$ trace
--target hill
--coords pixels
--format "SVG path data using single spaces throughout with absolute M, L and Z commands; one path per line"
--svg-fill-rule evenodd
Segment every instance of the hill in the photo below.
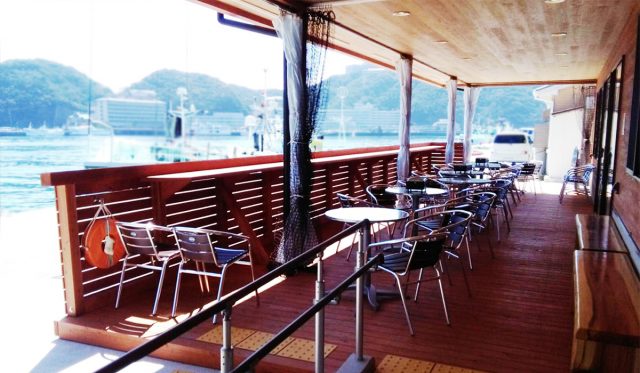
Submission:
M 340 87 L 345 87 L 347 92 L 344 102 L 345 109 L 372 106 L 382 110 L 394 110 L 399 108 L 399 79 L 394 71 L 379 69 L 371 69 L 369 65 L 358 65 L 349 68 L 346 74 L 329 78 L 326 83 L 330 90 L 327 104 L 329 108 L 340 109 L 340 99 L 337 94 Z M 492 87 L 482 88 L 479 98 L 474 123 L 491 124 L 503 119 L 509 122 L 515 127 L 525 127 L 540 123 L 545 105 L 533 98 L 532 91 L 538 86 L 513 86 L 509 87 Z M 447 106 L 448 100 L 446 90 L 414 79 L 412 85 L 413 89 L 412 102 L 412 122 L 430 124 L 441 118 L 447 118 Z M 463 116 L 463 92 L 458 92 L 456 110 L 457 121 L 461 123 Z
M 94 99 L 112 94 L 111 90 L 91 80 L 87 76 L 72 68 L 45 60 L 13 60 L 0 63 L 0 125 L 9 125 L 17 127 L 27 127 L 30 123 L 37 127 L 43 124 L 50 126 L 61 126 L 70 114 L 79 111 L 87 111 L 90 97 Z
M 89 101 L 114 94 L 107 88 L 97 83 L 75 69 L 45 60 L 12 60 L 0 64 L 0 125 L 9 125 L 19 127 L 46 125 L 53 126 L 62 126 L 69 115 L 77 111 L 87 112 Z M 253 103 L 260 100 L 261 91 L 224 83 L 219 79 L 202 74 L 188 73 L 172 70 L 159 70 L 124 90 L 141 89 L 154 90 L 160 99 L 176 107 L 179 101 L 176 91 L 178 87 L 186 87 L 188 92 L 187 106 L 192 104 L 199 110 L 209 112 L 239 112 L 249 114 Z M 349 68 L 346 74 L 333 76 L 326 80 L 327 94 L 326 108 L 339 109 L 341 102 L 339 95 L 340 88 L 345 87 L 344 109 L 369 107 L 384 110 L 397 110 L 399 106 L 399 81 L 395 72 L 381 69 L 374 69 L 369 65 L 357 65 Z M 532 98 L 533 85 L 513 87 L 483 88 L 479 99 L 475 123 L 490 124 L 504 119 L 516 127 L 531 126 L 540 122 L 544 104 Z M 412 103 L 412 123 L 429 124 L 446 117 L 447 99 L 446 90 L 414 80 Z M 463 113 L 462 92 L 458 92 L 457 120 L 462 123 Z M 282 90 L 270 90 L 268 96 L 282 96 Z
M 187 73 L 174 70 L 160 70 L 146 77 L 141 81 L 132 85 L 127 89 L 141 89 L 154 90 L 159 99 L 172 104 L 174 108 L 179 104 L 179 99 L 176 93 L 178 87 L 186 87 L 188 92 L 187 106 L 194 105 L 196 109 L 211 112 L 241 112 L 248 115 L 251 111 L 251 106 L 255 101 L 260 99 L 262 92 L 244 87 L 224 83 L 219 79 L 202 74 L 194 73 Z M 281 95 L 281 91 L 269 91 L 268 94 Z

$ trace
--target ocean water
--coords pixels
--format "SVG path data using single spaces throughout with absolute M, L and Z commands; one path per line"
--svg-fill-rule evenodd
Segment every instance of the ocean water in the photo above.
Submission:
M 84 169 L 87 163 L 96 163 L 141 164 L 157 162 L 150 150 L 153 145 L 164 144 L 163 138 L 144 136 L 64 136 L 58 132 L 45 133 L 32 133 L 24 137 L 0 137 L 0 214 L 9 214 L 38 209 L 55 207 L 55 201 L 53 187 L 42 187 L 40 181 L 40 175 L 44 173 Z M 253 141 L 246 136 L 215 136 L 210 137 L 199 137 L 190 139 L 189 145 L 202 151 L 225 157 L 241 154 L 252 149 Z M 398 144 L 398 136 L 364 136 L 341 138 L 327 135 L 322 142 L 322 150 L 329 150 L 390 145 Z M 421 136 L 412 136 L 411 142 L 433 141 L 438 139 Z

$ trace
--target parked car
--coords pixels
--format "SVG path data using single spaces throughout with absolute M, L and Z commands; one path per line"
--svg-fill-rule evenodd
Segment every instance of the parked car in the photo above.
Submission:
M 534 151 L 531 138 L 524 132 L 516 131 L 518 132 L 503 132 L 496 134 L 493 140 L 490 156 L 490 161 L 507 162 L 527 162 L 534 159 Z

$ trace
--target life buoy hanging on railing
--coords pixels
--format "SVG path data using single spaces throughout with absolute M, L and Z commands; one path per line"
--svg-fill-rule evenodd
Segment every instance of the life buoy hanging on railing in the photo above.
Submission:
M 98 268 L 108 268 L 113 266 L 118 263 L 125 253 L 124 247 L 118 233 L 116 226 L 116 222 L 102 200 L 100 205 L 94 217 L 84 232 L 83 243 L 85 259 L 90 264 Z

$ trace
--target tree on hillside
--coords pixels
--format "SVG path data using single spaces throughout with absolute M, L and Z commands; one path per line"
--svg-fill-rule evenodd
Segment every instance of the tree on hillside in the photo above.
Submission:
M 193 104 L 197 109 L 212 112 L 241 112 L 248 114 L 252 103 L 258 92 L 248 88 L 226 84 L 218 79 L 202 74 L 181 72 L 174 70 L 163 70 L 152 73 L 139 82 L 132 85 L 129 89 L 145 89 L 154 90 L 160 100 L 170 103 L 175 107 L 179 104 L 179 98 L 176 93 L 178 87 L 187 88 L 188 96 L 187 106 Z
M 11 60 L 0 64 L 0 125 L 7 125 L 19 127 L 26 127 L 30 124 L 37 126 L 44 124 L 51 126 L 60 126 L 64 124 L 68 116 L 76 112 L 87 112 L 90 101 L 111 94 L 109 89 L 91 80 L 85 75 L 70 67 L 44 60 Z

